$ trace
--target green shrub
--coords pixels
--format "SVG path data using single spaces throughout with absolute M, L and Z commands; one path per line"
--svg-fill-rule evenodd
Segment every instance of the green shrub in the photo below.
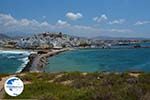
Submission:
M 17 97 L 11 97 L 6 94 L 4 96 L 5 99 L 30 99 L 49 100 L 150 100 L 150 74 L 148 73 L 142 73 L 137 77 L 130 76 L 129 73 L 119 73 L 121 74 L 115 73 L 97 73 L 99 72 L 91 73 L 87 73 L 86 75 L 82 73 L 78 72 L 67 72 L 63 73 L 26 73 L 26 75 L 22 76 L 20 76 L 23 81 L 30 81 L 33 83 L 29 84 L 25 84 L 25 88 L 23 93 Z M 71 83 L 66 85 L 61 83 L 69 80 L 73 80 Z M 54 82 L 50 83 L 49 80 L 54 80 Z

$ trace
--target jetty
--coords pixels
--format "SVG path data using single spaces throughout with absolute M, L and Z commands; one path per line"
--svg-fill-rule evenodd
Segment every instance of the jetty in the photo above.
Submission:
M 48 58 L 58 54 L 65 51 L 72 50 L 68 48 L 62 48 L 64 49 L 56 50 L 46 50 L 38 51 L 37 54 L 31 54 L 29 57 L 29 61 L 25 68 L 20 72 L 44 72 L 44 68 L 48 62 Z

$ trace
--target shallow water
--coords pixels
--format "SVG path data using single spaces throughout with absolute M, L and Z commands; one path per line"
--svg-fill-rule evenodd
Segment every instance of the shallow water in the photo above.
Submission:
M 48 72 L 53 72 L 70 71 L 81 71 L 85 72 L 104 71 L 116 72 L 133 71 L 139 71 L 150 72 L 150 49 L 148 48 L 140 48 L 138 49 L 83 49 L 65 52 L 50 58 L 49 59 L 49 63 L 45 69 Z

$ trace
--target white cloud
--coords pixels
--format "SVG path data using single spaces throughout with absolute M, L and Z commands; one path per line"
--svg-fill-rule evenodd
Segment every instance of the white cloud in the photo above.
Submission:
M 8 15 L 4 14 L 0 14 L 0 24 L 3 24 L 5 26 L 9 26 L 15 24 L 17 24 L 17 20 L 14 19 L 10 14 Z
M 32 31 L 30 32 L 37 30 L 39 30 L 43 28 L 43 30 L 45 26 L 49 26 L 51 25 L 47 23 L 49 22 L 43 21 L 45 22 L 40 22 L 34 19 L 30 20 L 25 18 L 21 19 L 20 20 L 16 19 L 9 14 L 10 15 L 0 13 L 0 26 L 1 32 L 10 32 L 15 31 L 13 32 L 17 31 L 21 31 L 23 32 Z
M 27 19 L 21 19 L 20 22 L 21 25 L 23 26 L 27 26 L 32 22 Z M 18 21 L 18 23 L 19 23 L 19 22 Z
M 125 21 L 125 19 L 121 19 L 117 20 L 109 21 L 108 25 L 109 24 L 123 24 Z
M 93 20 L 97 22 L 100 22 L 105 21 L 109 18 L 104 14 L 103 14 L 100 16 L 94 17 Z
M 49 23 L 46 21 L 45 21 L 41 23 L 41 26 L 49 26 Z
M 111 29 L 107 31 L 112 32 L 124 33 L 128 33 L 133 31 L 129 29 Z
M 89 26 L 79 25 L 75 25 L 71 28 L 77 29 L 75 30 L 79 30 L 79 32 L 85 31 L 89 32 L 93 32 L 91 34 L 94 32 L 96 33 L 100 33 L 102 31 L 98 28 L 96 28 Z
M 150 24 L 150 21 L 138 21 L 133 25 L 139 25 Z
M 46 21 L 40 22 L 34 19 L 29 19 L 25 18 L 21 19 L 17 19 L 11 16 L 12 15 L 2 14 L 0 12 L 0 32 L 4 33 L 11 32 L 29 33 L 36 33 L 48 31 L 51 32 L 60 32 L 60 31 L 74 35 L 83 36 L 87 36 L 92 37 L 97 36 L 101 34 L 109 33 L 109 34 L 117 32 L 119 35 L 119 33 L 123 33 L 130 32 L 130 30 L 126 29 L 102 29 L 98 27 L 83 25 L 74 25 L 70 24 L 66 21 L 62 20 L 58 20 L 55 24 L 51 24 Z M 105 16 L 104 17 L 103 15 L 104 19 L 106 19 Z
M 10 15 L 4 14 L 0 14 L 0 20 L 3 25 L 8 27 L 13 26 L 19 26 L 17 25 L 21 26 L 25 26 L 32 25 L 37 24 L 35 25 L 40 24 L 40 23 L 35 20 L 31 20 L 25 19 L 18 20 L 13 17 Z
M 113 21 L 110 21 L 108 20 L 108 17 L 106 16 L 106 14 L 102 14 L 101 16 L 94 17 L 93 20 L 100 23 L 100 22 L 104 22 L 109 24 L 123 24 L 125 22 L 125 19 L 118 19 L 118 20 L 113 20 Z M 109 22 L 108 22 L 109 21 Z
M 21 19 L 17 19 L 11 16 L 12 15 L 2 14 L 0 12 L 0 32 L 17 32 L 30 33 L 34 32 L 32 33 L 47 31 L 53 32 L 54 31 L 59 31 L 66 32 L 71 34 L 75 33 L 74 34 L 86 36 L 87 34 L 90 35 L 92 33 L 100 33 L 100 29 L 89 26 L 83 25 L 72 25 L 67 22 L 68 21 L 59 20 L 55 23 L 57 24 L 51 24 L 46 21 L 40 22 L 34 19 L 30 20 L 25 18 Z
M 66 21 L 58 20 L 56 24 L 62 26 L 69 26 L 70 24 Z
M 71 20 L 76 20 L 82 18 L 84 16 L 80 13 L 76 13 L 68 12 L 66 15 L 67 18 Z

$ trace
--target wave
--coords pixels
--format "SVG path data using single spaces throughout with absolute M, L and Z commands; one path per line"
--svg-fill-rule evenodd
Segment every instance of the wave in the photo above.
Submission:
M 11 59 L 17 58 L 14 56 L 9 56 L 6 58 Z
M 33 53 L 38 53 L 36 52 L 30 51 L 16 50 L 0 50 L 0 55 L 1 53 L 3 57 L 4 56 L 8 58 L 8 59 L 12 59 L 15 58 L 15 59 L 20 61 L 23 63 L 19 66 L 16 67 L 18 67 L 16 73 L 18 73 L 22 71 L 25 66 L 26 66 L 29 61 L 28 56 Z
M 20 59 L 18 59 L 24 62 L 20 65 L 20 68 L 19 66 L 16 72 L 16 73 L 20 73 L 27 64 L 29 61 L 28 57 L 23 58 Z
M 2 53 L 7 54 L 17 54 L 30 55 L 31 52 L 30 51 L 26 51 L 16 50 L 7 50 L 3 51 L 5 50 L 0 50 L 0 54 L 4 54 Z
M 19 66 L 17 70 L 16 73 L 20 73 L 24 68 L 25 66 L 26 68 L 26 64 L 27 65 L 29 61 L 28 56 L 31 54 L 35 53 L 37 52 L 30 52 L 30 54 L 29 55 L 23 58 L 21 58 L 17 59 L 23 62 L 20 66 L 20 68 Z

